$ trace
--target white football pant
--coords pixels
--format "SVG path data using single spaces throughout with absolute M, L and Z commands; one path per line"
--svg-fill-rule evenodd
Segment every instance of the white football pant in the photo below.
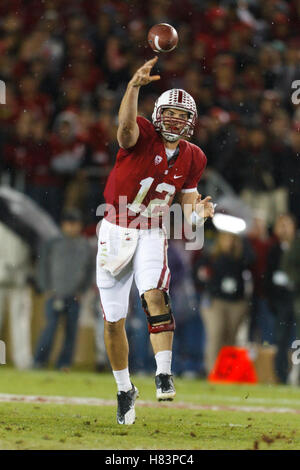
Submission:
M 167 250 L 168 244 L 166 231 L 162 228 L 154 228 L 147 230 L 130 229 L 113 224 L 103 219 L 99 232 L 98 241 L 97 266 L 97 285 L 99 289 L 104 319 L 110 322 L 116 322 L 127 316 L 130 290 L 134 279 L 140 295 L 151 289 L 159 289 L 168 292 L 170 280 L 170 273 L 167 261 Z

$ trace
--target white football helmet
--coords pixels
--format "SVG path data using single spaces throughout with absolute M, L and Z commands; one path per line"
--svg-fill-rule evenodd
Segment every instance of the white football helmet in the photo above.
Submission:
M 155 128 L 158 131 L 163 135 L 165 139 L 172 142 L 178 140 L 179 137 L 192 137 L 197 117 L 197 110 L 195 102 L 191 95 L 181 89 L 172 89 L 166 91 L 156 100 L 152 117 L 152 121 Z M 178 118 L 168 117 L 163 118 L 162 113 L 165 108 L 173 108 L 185 111 L 189 113 L 189 117 L 187 121 Z M 166 129 L 166 123 L 169 129 Z M 178 131 L 178 124 L 180 129 Z M 186 125 L 182 127 L 184 123 Z

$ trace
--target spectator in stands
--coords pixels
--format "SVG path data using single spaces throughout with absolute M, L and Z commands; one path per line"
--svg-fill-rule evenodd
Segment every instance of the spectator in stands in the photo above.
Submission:
M 274 172 L 272 158 L 267 143 L 266 135 L 261 127 L 256 126 L 249 130 L 248 147 L 244 151 L 240 161 L 240 165 L 238 170 L 240 175 L 242 188 L 241 196 L 244 200 L 251 208 L 264 210 L 268 218 L 268 223 L 272 223 L 276 215 L 277 207 L 275 206 L 272 192 L 275 188 Z
M 269 148 L 271 152 L 273 163 L 274 172 L 273 172 L 276 189 L 273 194 L 278 213 L 283 213 L 287 212 L 289 205 L 289 196 L 288 191 L 289 187 L 288 176 L 288 172 L 286 168 L 290 153 L 290 134 L 291 120 L 287 112 L 280 107 L 274 114 L 271 119 L 268 129 Z
M 47 131 L 47 119 L 32 119 L 31 126 L 31 136 L 29 149 L 27 174 L 26 181 L 26 193 L 38 204 L 42 207 L 58 222 L 59 216 L 63 202 L 63 191 L 62 186 L 63 180 L 61 176 L 52 170 L 52 163 L 53 157 Z
M 300 257 L 300 242 L 298 237 L 296 237 L 296 222 L 294 217 L 289 214 L 285 214 L 278 217 L 275 223 L 273 232 L 277 240 L 270 249 L 267 258 L 267 264 L 265 284 L 266 294 L 270 308 L 275 317 L 274 338 L 277 349 L 275 360 L 275 368 L 278 379 L 281 383 L 286 383 L 289 371 L 288 356 L 295 331 L 295 305 L 294 307 L 296 289 L 299 285 Z
M 106 130 L 99 121 L 98 123 L 94 110 L 90 108 L 86 108 L 81 111 L 79 115 L 82 139 L 86 145 L 86 155 L 84 163 L 80 172 L 81 180 L 86 186 L 85 198 L 83 196 L 81 209 L 85 211 L 85 223 L 92 223 L 98 222 L 98 218 L 96 215 L 97 207 L 104 202 L 103 193 L 107 177 L 112 167 L 111 154 L 111 149 L 109 145 L 109 133 L 112 130 Z
M 190 257 L 191 251 L 184 251 L 184 240 L 170 240 L 168 253 L 169 265 L 172 274 L 170 286 L 170 293 L 172 297 L 172 309 L 175 319 L 177 327 L 177 333 L 174 337 L 172 368 L 175 374 L 192 378 L 203 375 L 204 371 L 204 330 L 202 322 L 198 312 L 198 301 L 192 278 L 192 269 Z
M 293 123 L 293 127 L 290 133 L 290 144 L 281 162 L 281 174 L 283 183 L 288 189 L 289 206 L 290 210 L 296 217 L 298 224 L 300 221 L 300 187 L 299 183 L 300 169 L 299 163 L 300 147 L 300 122 Z
M 51 152 L 52 156 L 51 161 L 51 168 L 54 173 L 60 177 L 61 185 L 64 189 L 63 203 L 64 207 L 76 207 L 80 208 L 82 204 L 82 200 L 85 196 L 87 190 L 86 183 L 83 179 L 80 171 L 84 164 L 87 149 L 84 139 L 80 136 L 80 132 L 78 116 L 74 112 L 68 111 L 64 111 L 58 115 L 54 124 L 54 131 L 50 138 Z
M 9 140 L 6 140 L 3 151 L 7 169 L 9 169 L 9 174 L 10 184 L 19 190 L 24 191 L 26 186 L 26 178 L 30 171 L 30 145 L 31 127 L 32 117 L 31 113 L 24 113 L 19 116 L 13 134 Z
M 75 208 L 64 212 L 61 223 L 62 237 L 48 242 L 42 247 L 37 272 L 37 282 L 41 290 L 46 293 L 47 299 L 45 308 L 46 324 L 37 345 L 34 361 L 35 368 L 46 367 L 52 348 L 59 321 L 63 317 L 65 324 L 64 331 L 65 335 L 61 351 L 56 363 L 57 369 L 67 369 L 71 367 L 73 361 L 78 325 L 80 302 L 80 295 L 90 287 L 93 278 L 94 266 L 94 255 L 88 241 L 81 236 L 82 226 L 82 216 Z
M 39 86 L 40 84 L 38 79 L 30 75 L 23 76 L 19 85 L 19 105 L 23 112 L 31 111 L 35 116 L 40 117 L 50 117 L 52 110 L 53 105 L 48 95 L 39 91 Z
M 248 238 L 255 254 L 255 259 L 251 266 L 253 289 L 251 301 L 250 316 L 249 338 L 251 342 L 274 344 L 274 318 L 267 301 L 264 287 L 267 259 L 268 254 L 274 242 L 274 238 L 269 235 L 266 220 L 266 214 L 262 211 L 254 211 L 253 223 Z
M 198 269 L 206 265 L 206 269 L 210 274 L 207 289 L 208 298 L 203 298 L 201 310 L 206 336 L 206 350 L 205 352 L 207 373 L 211 370 L 221 348 L 226 345 L 234 345 L 237 332 L 239 327 L 245 318 L 248 311 L 247 301 L 245 295 L 245 283 L 243 274 L 253 261 L 253 252 L 246 240 L 242 239 L 237 235 L 225 232 L 219 232 L 214 246 L 211 253 L 206 257 L 200 258 Z
M 287 272 L 293 284 L 294 296 L 294 303 L 295 321 L 296 327 L 294 331 L 296 339 L 300 339 L 300 268 L 300 241 L 298 231 L 295 238 L 295 239 L 292 243 L 290 249 L 287 254 L 283 261 L 283 265 Z M 288 377 L 288 383 L 294 385 L 300 385 L 300 364 L 293 364 Z
M 230 122 L 230 114 L 222 108 L 214 107 L 209 110 L 209 116 L 205 123 L 209 133 L 209 137 L 206 146 L 207 157 L 213 167 L 222 174 L 227 174 L 231 175 L 232 163 L 236 145 L 236 133 Z

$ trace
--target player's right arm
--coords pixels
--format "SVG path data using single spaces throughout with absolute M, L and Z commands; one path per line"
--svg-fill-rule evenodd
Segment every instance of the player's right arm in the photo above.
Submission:
M 136 72 L 128 84 L 127 89 L 122 100 L 119 111 L 119 122 L 117 134 L 117 139 L 120 147 L 126 149 L 134 146 L 138 140 L 139 134 L 139 128 L 136 121 L 137 115 L 139 90 L 141 86 L 146 85 L 149 83 L 160 79 L 159 75 L 150 76 L 151 69 L 157 61 L 157 56 L 153 59 L 148 61 L 140 68 Z

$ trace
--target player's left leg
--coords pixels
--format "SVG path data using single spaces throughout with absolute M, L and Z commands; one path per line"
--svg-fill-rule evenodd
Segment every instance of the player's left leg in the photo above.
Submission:
M 162 351 L 168 350 L 172 350 L 174 330 L 175 326 L 169 303 L 169 297 L 166 292 L 158 289 L 152 289 L 144 292 L 142 295 L 142 304 L 147 316 L 148 328 L 150 335 L 150 339 L 153 349 L 155 355 Z
M 134 258 L 134 266 L 135 280 L 141 296 L 143 307 L 147 317 L 150 339 L 155 356 L 157 366 L 156 377 L 157 398 L 160 400 L 172 400 L 176 393 L 171 372 L 172 348 L 173 338 L 175 326 L 175 322 L 172 314 L 168 292 L 170 278 L 170 274 L 167 262 L 167 240 L 165 232 L 159 228 L 151 231 L 146 231 L 141 235 L 138 248 Z
M 156 396 L 159 401 L 168 400 L 173 400 L 176 394 L 174 386 L 173 379 L 171 372 L 172 350 L 175 323 L 170 306 L 169 296 L 167 292 L 157 289 L 151 289 L 142 294 L 142 301 L 145 312 L 147 316 L 150 339 L 154 353 L 157 367 L 155 380 L 156 386 Z

